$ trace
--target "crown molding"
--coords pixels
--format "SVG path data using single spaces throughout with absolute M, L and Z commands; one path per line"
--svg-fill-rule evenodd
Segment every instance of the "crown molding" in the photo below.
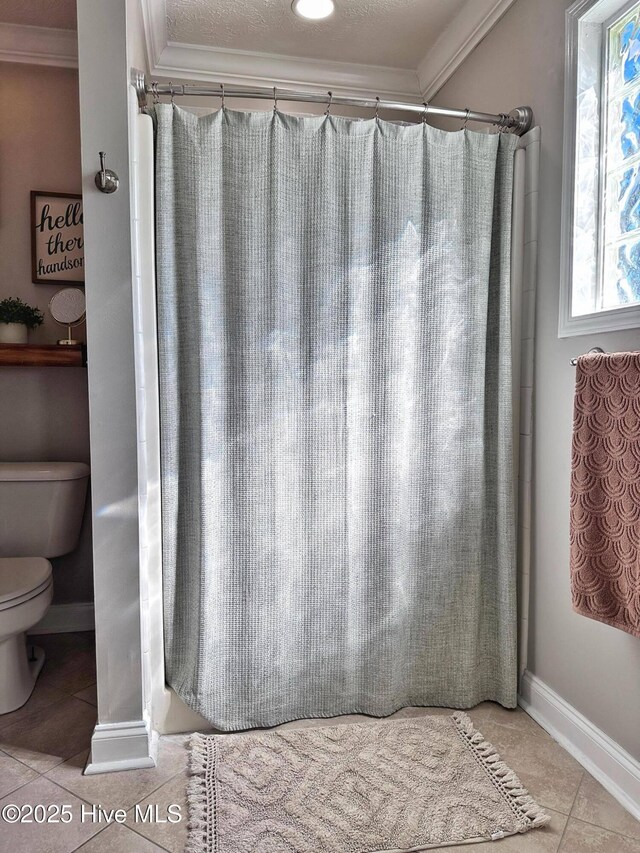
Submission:
M 168 35 L 166 9 L 166 0 L 139 0 L 142 13 L 145 40 L 150 73 L 154 73 L 161 55 L 168 43 Z
M 430 101 L 475 48 L 506 12 L 515 0 L 467 0 L 464 6 L 439 37 L 417 68 L 417 72 L 421 93 L 425 101 Z
M 78 61 L 77 32 L 70 30 L 20 25 L 5 23 L 0 23 L 0 61 L 25 63 L 73 68 L 77 68 Z
M 326 92 L 329 88 L 336 94 L 407 99 L 420 103 L 420 95 L 417 73 L 413 70 L 347 63 L 210 47 L 169 42 L 150 71 L 154 76 L 184 78 L 202 81 L 213 81 L 249 87 L 278 84 L 283 87 L 303 87 L 308 90 Z

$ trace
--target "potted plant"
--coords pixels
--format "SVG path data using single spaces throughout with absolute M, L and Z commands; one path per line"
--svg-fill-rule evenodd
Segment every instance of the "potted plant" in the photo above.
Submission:
M 43 313 L 38 309 L 28 305 L 18 298 L 9 297 L 0 301 L 0 343 L 27 344 L 28 330 L 36 327 L 42 324 L 44 317 Z

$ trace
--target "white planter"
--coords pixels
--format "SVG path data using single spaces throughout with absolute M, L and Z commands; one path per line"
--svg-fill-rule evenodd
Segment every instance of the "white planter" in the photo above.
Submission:
M 21 344 L 26 344 L 28 340 L 28 327 L 20 323 L 6 323 L 0 322 L 0 343 Z

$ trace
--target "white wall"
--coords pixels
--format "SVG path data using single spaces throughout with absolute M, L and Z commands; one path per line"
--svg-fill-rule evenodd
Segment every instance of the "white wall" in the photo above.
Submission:
M 154 760 L 143 692 L 143 636 L 141 613 L 139 503 L 134 314 L 133 223 L 137 215 L 131 200 L 129 117 L 129 71 L 132 59 L 139 59 L 137 23 L 127 0 L 85 0 L 78 4 L 78 33 L 80 90 L 88 336 L 88 369 L 92 458 L 93 536 L 98 700 L 98 724 L 94 732 L 87 773 L 153 766 Z M 121 186 L 112 196 L 100 193 L 94 183 L 99 151 L 107 151 L 107 165 L 118 173 Z
M 573 613 L 571 606 L 569 579 L 569 484 L 574 372 L 568 360 L 597 344 L 608 351 L 640 349 L 640 330 L 563 339 L 557 337 L 560 264 L 561 177 L 563 129 L 564 15 L 568 0 L 518 0 L 432 101 L 441 105 L 470 107 L 496 113 L 524 104 L 530 105 L 542 130 L 534 408 L 533 513 L 532 574 L 528 669 L 638 760 L 640 756 L 640 641 L 618 630 Z

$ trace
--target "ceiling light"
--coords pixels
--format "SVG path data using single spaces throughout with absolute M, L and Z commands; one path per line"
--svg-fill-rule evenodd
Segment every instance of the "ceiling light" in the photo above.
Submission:
M 334 12 L 335 6 L 334 0 L 294 0 L 292 4 L 292 9 L 298 16 L 306 19 L 317 20 L 323 19 L 328 17 Z

